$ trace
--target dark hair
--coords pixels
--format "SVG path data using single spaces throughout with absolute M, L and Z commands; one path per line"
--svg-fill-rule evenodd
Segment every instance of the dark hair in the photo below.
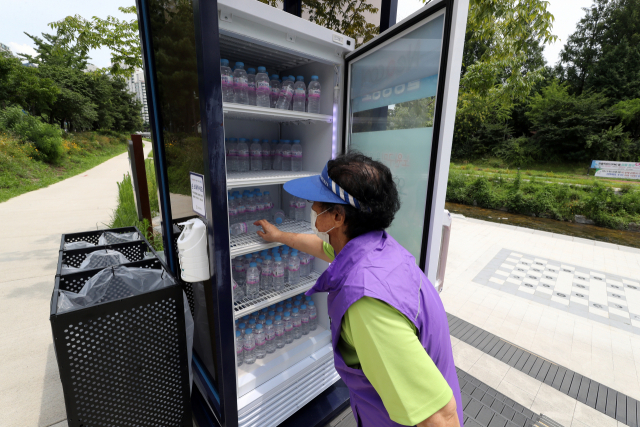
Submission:
M 399 195 L 390 169 L 382 163 L 360 153 L 353 151 L 328 161 L 328 176 L 348 193 L 358 200 L 363 209 L 358 209 L 348 204 L 323 203 L 324 209 L 342 209 L 345 214 L 345 222 L 347 226 L 347 238 L 352 239 L 368 232 L 376 230 L 384 230 L 390 226 L 400 206 Z

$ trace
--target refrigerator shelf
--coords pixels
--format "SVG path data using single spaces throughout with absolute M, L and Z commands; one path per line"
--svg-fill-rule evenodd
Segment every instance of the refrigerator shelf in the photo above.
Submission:
M 280 185 L 294 179 L 316 175 L 319 173 L 303 171 L 296 172 L 290 171 L 264 170 L 265 171 L 243 172 L 229 172 L 227 176 L 227 189 L 265 185 Z
M 256 299 L 251 300 L 243 299 L 234 303 L 234 318 L 237 319 L 256 311 L 304 292 L 311 288 L 319 278 L 320 274 L 314 271 L 308 276 L 301 278 L 300 282 L 293 286 L 286 284 L 284 289 L 280 291 L 261 291 Z
M 248 233 L 237 236 L 230 236 L 230 253 L 232 259 L 238 256 L 282 245 L 279 243 L 270 243 L 265 241 L 255 233 Z M 303 221 L 296 221 L 288 219 L 285 219 L 283 223 L 277 226 L 281 230 L 287 232 L 310 234 L 312 233 L 309 222 Z
M 225 119 L 235 119 L 250 120 L 268 122 L 288 123 L 295 124 L 307 124 L 319 122 L 332 123 L 334 118 L 330 115 L 327 115 L 270 108 L 260 107 L 249 105 L 230 103 L 225 103 L 223 109 Z

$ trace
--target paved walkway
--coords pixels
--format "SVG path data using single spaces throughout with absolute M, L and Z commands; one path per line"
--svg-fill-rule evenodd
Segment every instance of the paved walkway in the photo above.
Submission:
M 640 399 L 640 335 L 633 317 L 635 312 L 640 314 L 640 290 L 637 285 L 640 278 L 640 250 L 456 216 L 453 221 L 449 256 L 442 299 L 448 312 L 519 346 L 634 398 Z M 536 412 L 542 412 L 565 426 L 585 427 L 616 426 L 617 422 L 464 343 L 453 338 L 456 365 L 487 384 Z
M 2 229 L 0 236 L 0 356 L 0 423 L 1 427 L 18 426 L 51 426 L 65 420 L 66 416 L 49 321 L 50 301 L 56 269 L 61 234 L 105 227 L 117 202 L 117 183 L 129 169 L 128 157 L 125 153 L 79 175 L 39 190 L 27 193 L 0 204 L 0 222 Z M 150 149 L 148 142 L 145 146 L 145 157 Z

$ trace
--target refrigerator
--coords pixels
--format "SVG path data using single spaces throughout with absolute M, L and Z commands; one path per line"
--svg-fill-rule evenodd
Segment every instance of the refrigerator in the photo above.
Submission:
M 312 298 L 318 311 L 318 329 L 252 364 L 237 366 L 235 334 L 236 320 L 309 290 L 329 264 L 315 258 L 311 274 L 281 291 L 261 291 L 257 298 L 234 301 L 232 283 L 234 259 L 279 245 L 263 241 L 256 233 L 229 236 L 228 193 L 247 190 L 269 191 L 275 208 L 287 211 L 292 197 L 282 188 L 287 181 L 300 177 L 319 174 L 329 159 L 354 149 L 383 162 L 392 170 L 403 203 L 388 232 L 411 252 L 432 283 L 436 283 L 444 212 L 444 205 L 468 7 L 468 0 L 435 0 L 378 36 L 356 48 L 357 40 L 254 0 L 136 0 L 141 41 L 165 258 L 173 273 L 180 274 L 175 242 L 185 219 L 197 217 L 205 221 L 211 279 L 196 283 L 184 282 L 196 323 L 194 345 L 192 402 L 199 425 L 234 427 L 239 426 L 315 425 L 346 406 L 349 397 L 334 368 L 326 294 L 315 294 Z M 245 63 L 245 68 L 264 66 L 269 74 L 303 76 L 306 85 L 314 74 L 321 85 L 319 114 L 222 102 L 220 59 Z M 300 140 L 303 149 L 302 172 L 280 171 L 229 172 L 224 138 Z M 312 234 L 309 222 L 311 205 L 307 203 L 302 220 L 286 219 L 279 227 L 287 231 Z M 205 188 L 193 188 L 193 176 Z

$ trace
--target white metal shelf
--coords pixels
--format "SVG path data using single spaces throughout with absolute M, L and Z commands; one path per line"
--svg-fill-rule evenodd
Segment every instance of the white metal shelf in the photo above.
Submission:
M 273 108 L 268 108 L 242 104 L 230 103 L 223 103 L 223 111 L 226 118 L 261 121 L 297 124 L 305 124 L 319 122 L 332 123 L 333 117 L 329 115 L 318 114 L 288 110 L 284 110 Z
M 282 245 L 281 243 L 269 243 L 264 240 L 254 232 L 235 236 L 230 236 L 230 250 L 231 258 Z M 288 219 L 285 219 L 283 223 L 276 226 L 282 231 L 303 234 L 312 234 L 310 223 L 305 221 L 296 221 Z
M 236 320 L 248 314 L 289 298 L 309 290 L 315 283 L 321 274 L 314 271 L 308 276 L 302 278 L 298 284 L 294 285 L 286 284 L 283 290 L 279 291 L 260 291 L 257 298 L 250 300 L 245 298 L 239 301 L 234 302 L 234 315 Z
M 264 171 L 242 172 L 229 172 L 227 176 L 227 189 L 265 185 L 283 184 L 294 179 L 316 175 L 319 173 L 315 172 L 301 171 L 295 172 L 291 171 L 263 170 Z

